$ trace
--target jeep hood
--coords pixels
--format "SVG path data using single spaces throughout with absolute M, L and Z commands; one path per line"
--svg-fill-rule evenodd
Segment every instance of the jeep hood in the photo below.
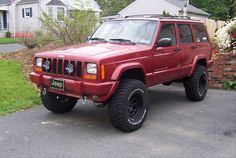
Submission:
M 141 45 L 136 45 L 118 44 L 104 43 L 100 44 L 96 44 L 86 43 L 87 44 L 83 44 L 75 45 L 58 49 L 51 51 L 40 53 L 37 55 L 44 57 L 49 55 L 54 57 L 61 56 L 67 57 L 71 56 L 80 57 L 92 57 L 97 58 L 108 57 L 121 54 L 129 53 L 147 50 L 152 48 L 151 46 Z

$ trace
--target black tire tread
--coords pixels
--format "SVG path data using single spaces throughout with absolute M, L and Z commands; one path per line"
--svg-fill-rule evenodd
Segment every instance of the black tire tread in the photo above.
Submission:
M 196 69 L 193 75 L 185 79 L 184 83 L 185 91 L 187 98 L 192 101 L 200 101 L 204 99 L 205 95 L 203 96 L 199 96 L 198 91 L 198 83 L 199 75 L 200 75 L 205 72 L 207 72 L 207 70 L 205 66 L 201 65 L 197 65 Z
M 127 90 L 129 90 L 137 86 L 141 88 L 142 89 L 146 89 L 146 86 L 141 81 L 133 79 L 128 79 L 121 81 L 121 82 L 112 98 L 110 99 L 108 108 L 109 112 L 110 119 L 112 123 L 113 126 L 118 129 L 125 132 L 131 132 L 136 130 L 141 127 L 144 122 L 147 115 L 146 113 L 146 115 L 142 122 L 138 125 L 137 126 L 133 126 L 131 127 L 128 123 L 127 125 L 126 113 L 123 111 L 125 110 L 123 105 L 125 105 L 126 104 L 125 99 L 127 95 Z

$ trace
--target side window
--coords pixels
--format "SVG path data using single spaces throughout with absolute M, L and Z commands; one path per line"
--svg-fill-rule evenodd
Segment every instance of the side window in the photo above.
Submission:
M 206 42 L 208 42 L 208 38 L 204 27 L 203 25 L 193 25 L 194 32 L 196 37 L 196 41 L 199 43 Z
M 178 25 L 179 31 L 179 32 L 181 43 L 193 43 L 193 37 L 190 26 L 189 24 L 180 24 Z
M 158 41 L 163 38 L 170 38 L 172 41 L 172 45 L 176 45 L 176 36 L 174 24 L 166 24 L 162 25 L 160 33 L 158 39 Z

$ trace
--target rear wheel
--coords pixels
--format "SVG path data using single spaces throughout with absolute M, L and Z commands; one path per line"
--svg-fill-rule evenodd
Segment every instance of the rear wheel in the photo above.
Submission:
M 148 110 L 149 101 L 148 92 L 146 87 L 143 82 L 133 79 L 128 79 L 130 80 L 125 80 L 121 82 L 116 92 L 109 102 L 109 111 L 110 119 L 112 123 L 113 126 L 118 129 L 127 132 L 131 132 L 136 130 L 140 128 L 144 122 L 146 118 Z
M 189 100 L 194 101 L 200 101 L 204 99 L 206 95 L 208 88 L 208 75 L 206 67 L 201 65 L 198 65 L 194 73 L 191 77 L 186 78 L 184 82 L 185 90 L 186 95 Z
M 73 109 L 77 102 L 77 99 L 72 97 L 69 97 L 52 93 L 48 92 L 41 91 L 41 96 L 42 102 L 45 108 L 46 108 L 50 111 L 54 113 L 65 113 L 69 112 Z

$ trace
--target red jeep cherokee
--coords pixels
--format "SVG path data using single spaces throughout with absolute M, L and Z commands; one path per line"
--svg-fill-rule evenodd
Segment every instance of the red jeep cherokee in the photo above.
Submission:
M 160 18 L 150 16 L 148 17 L 131 17 L 111 20 L 103 23 L 90 39 L 87 43 L 36 54 L 34 58 L 34 72 L 30 74 L 31 81 L 36 83 L 41 90 L 41 96 L 43 105 L 49 110 L 55 113 L 63 113 L 71 111 L 76 104 L 78 99 L 89 99 L 97 103 L 103 103 L 108 106 L 110 119 L 114 127 L 123 131 L 130 132 L 136 130 L 141 127 L 144 122 L 148 112 L 149 106 L 149 98 L 147 88 L 159 84 L 169 85 L 173 82 L 183 82 L 187 98 L 192 101 L 199 101 L 203 100 L 207 92 L 208 86 L 208 76 L 207 69 L 212 65 L 211 54 L 211 46 L 209 41 L 209 37 L 203 23 L 184 18 L 166 17 Z

